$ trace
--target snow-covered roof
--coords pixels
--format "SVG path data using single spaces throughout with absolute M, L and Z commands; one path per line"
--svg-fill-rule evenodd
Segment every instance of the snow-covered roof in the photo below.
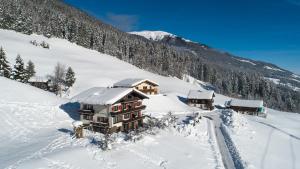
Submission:
M 143 98 L 148 98 L 146 95 L 139 91 L 135 89 L 131 88 L 114 88 L 98 87 L 94 87 L 82 92 L 82 93 L 79 94 L 72 98 L 72 101 L 81 103 L 90 104 L 95 104 L 104 105 L 113 104 L 128 94 L 132 92 L 134 92 L 138 94 Z
M 73 127 L 79 127 L 83 125 L 83 122 L 81 121 L 75 121 L 73 122 L 72 123 Z
M 214 91 L 206 91 L 194 90 L 190 90 L 187 98 L 190 99 L 212 99 L 214 96 Z
M 49 79 L 47 77 L 41 76 L 35 76 L 31 77 L 28 81 L 29 82 L 47 82 Z
M 157 83 L 147 79 L 141 79 L 127 78 L 129 79 L 125 79 L 118 82 L 113 85 L 115 87 L 133 87 L 144 82 L 148 82 L 154 85 L 155 86 L 160 86 Z
M 227 105 L 231 106 L 246 107 L 252 108 L 263 107 L 263 101 L 261 100 L 245 100 L 237 99 L 233 99 L 227 103 L 229 104 Z

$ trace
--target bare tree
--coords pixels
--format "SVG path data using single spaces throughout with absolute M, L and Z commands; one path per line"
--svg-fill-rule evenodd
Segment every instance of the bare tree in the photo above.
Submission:
M 52 84 L 52 88 L 53 92 L 57 95 L 62 96 L 62 93 L 64 89 L 65 83 L 66 70 L 66 66 L 58 62 L 56 66 L 55 67 L 55 68 L 53 73 L 54 74 L 49 76 L 51 80 Z

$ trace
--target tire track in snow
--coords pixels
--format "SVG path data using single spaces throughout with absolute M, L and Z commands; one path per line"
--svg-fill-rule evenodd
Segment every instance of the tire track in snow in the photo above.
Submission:
M 220 163 L 221 158 L 220 160 L 221 153 L 220 155 L 219 149 L 220 149 L 217 142 L 217 138 L 215 136 L 216 132 L 212 126 L 212 121 L 206 118 L 207 128 L 209 139 L 208 141 L 211 146 L 211 148 L 213 152 L 215 158 L 214 159 L 214 160 L 216 164 L 215 169 L 225 168 L 224 167 L 222 163 L 221 161 Z

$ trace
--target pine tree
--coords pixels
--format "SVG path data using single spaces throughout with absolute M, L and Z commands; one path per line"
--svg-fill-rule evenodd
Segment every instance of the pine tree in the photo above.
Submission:
M 13 79 L 18 81 L 21 82 L 25 82 L 26 80 L 26 71 L 24 67 L 24 63 L 23 60 L 19 54 L 18 53 L 16 60 L 16 64 L 14 66 L 13 75 Z
M 68 67 L 66 75 L 65 84 L 68 88 L 72 87 L 76 80 L 75 76 L 75 72 L 73 71 L 71 67 Z
M 30 60 L 29 60 L 26 67 L 26 82 L 32 77 L 34 76 L 36 72 L 35 71 L 35 67 L 34 63 Z
M 3 76 L 7 78 L 10 78 L 11 74 L 11 69 L 9 63 L 6 59 L 6 55 L 4 50 L 1 46 L 0 51 L 0 76 Z

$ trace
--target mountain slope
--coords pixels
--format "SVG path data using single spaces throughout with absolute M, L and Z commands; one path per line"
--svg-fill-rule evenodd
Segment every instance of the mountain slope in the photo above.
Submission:
M 297 112 L 300 108 L 300 94 L 289 87 L 299 83 L 294 80 L 289 82 L 287 86 L 274 84 L 272 81 L 265 79 L 264 71 L 272 71 L 280 69 L 274 65 L 267 65 L 263 72 L 259 71 L 263 69 L 253 69 L 249 67 L 251 61 L 240 61 L 245 59 L 233 60 L 231 54 L 216 52 L 206 46 L 195 43 L 186 41 L 178 37 L 174 38 L 180 40 L 189 45 L 185 47 L 149 40 L 141 36 L 125 33 L 90 16 L 83 12 L 64 3 L 60 0 L 2 0 L 0 10 L 0 28 L 5 29 L 9 29 L 28 34 L 36 33 L 44 35 L 48 37 L 55 37 L 62 38 L 87 48 L 93 49 L 116 57 L 143 69 L 165 76 L 174 76 L 181 79 L 185 73 L 203 81 L 212 83 L 216 91 L 223 94 L 234 97 L 239 97 L 251 99 L 263 99 L 270 107 L 283 110 Z M 288 74 L 284 71 L 277 71 L 282 73 L 282 77 Z M 226 64 L 228 59 L 228 64 L 222 65 L 223 61 Z
M 85 139 L 75 139 L 71 137 L 72 127 L 71 122 L 77 118 L 78 105 L 66 104 L 69 100 L 59 98 L 52 94 L 25 84 L 0 77 L 0 91 L 1 95 L 0 102 L 1 123 L 0 140 L 0 167 L 5 169 L 60 168 L 72 169 L 85 168 L 95 169 L 102 168 L 123 168 L 127 169 L 152 168 L 156 169 L 167 168 L 202 168 L 206 169 L 217 168 L 223 168 L 220 155 L 213 137 L 213 131 L 206 129 L 210 121 L 205 119 L 195 127 L 191 125 L 181 125 L 185 128 L 175 129 L 171 127 L 165 130 L 157 131 L 155 135 L 145 133 L 142 139 L 134 142 L 124 140 L 125 136 L 120 133 L 114 136 L 116 140 L 112 146 L 112 151 L 103 151 L 96 142 L 103 140 L 103 135 L 85 131 Z M 58 61 L 72 66 L 76 74 L 77 80 L 71 93 L 70 97 L 93 86 L 110 86 L 120 79 L 132 77 L 133 73 L 136 77 L 153 79 L 159 83 L 161 91 L 164 95 L 151 96 L 151 99 L 144 101 L 147 106 L 146 113 L 156 117 L 161 117 L 171 111 L 183 119 L 187 115 L 191 115 L 194 110 L 179 100 L 178 96 L 185 97 L 189 89 L 203 89 L 196 84 L 187 83 L 177 78 L 160 76 L 140 69 L 130 64 L 111 56 L 87 49 L 62 39 L 54 38 L 48 38 L 38 35 L 27 35 L 7 30 L 0 30 L 0 43 L 5 50 L 8 58 L 12 64 L 17 53 L 26 61 L 30 59 L 35 63 L 37 74 L 42 76 L 52 72 L 53 67 Z M 38 42 L 45 41 L 50 44 L 50 50 L 30 44 L 31 39 Z
M 264 77 L 268 78 L 279 79 L 281 84 L 291 84 L 292 86 L 300 88 L 300 77 L 297 75 L 287 70 L 281 68 L 273 64 L 244 58 L 232 55 L 228 53 L 221 52 L 210 47 L 204 44 L 194 42 L 185 39 L 181 37 L 167 32 L 157 31 L 141 31 L 139 32 L 130 32 L 131 34 L 135 34 L 147 38 L 147 39 L 156 41 L 176 47 L 176 49 L 181 50 L 188 50 L 192 51 L 201 58 L 202 58 L 204 62 L 216 65 L 220 67 L 231 69 L 239 71 L 242 69 L 252 72 L 260 72 Z

